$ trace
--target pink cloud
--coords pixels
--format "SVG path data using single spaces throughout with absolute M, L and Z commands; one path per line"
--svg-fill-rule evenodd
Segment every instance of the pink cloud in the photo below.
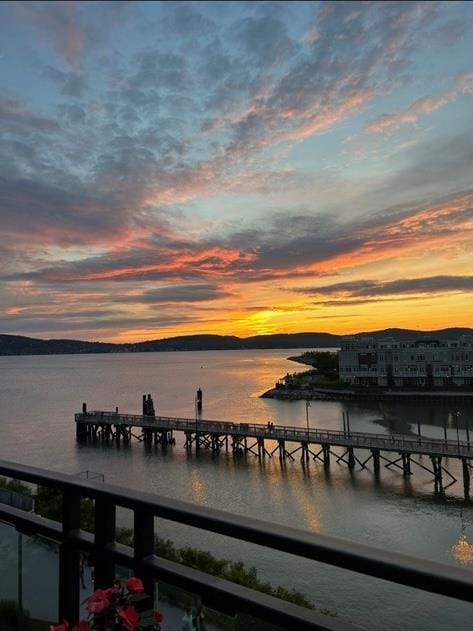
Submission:
M 3 121 L 6 125 L 15 130 L 19 128 L 44 132 L 54 131 L 59 129 L 58 123 L 51 119 L 34 114 L 17 100 L 11 99 L 0 99 L 0 121 Z
M 28 2 L 20 2 L 15 5 L 19 16 L 33 26 L 39 33 L 41 43 L 47 45 L 51 44 L 62 58 L 70 65 L 76 67 L 81 64 L 85 46 L 86 34 L 84 29 L 80 27 L 79 12 L 80 3 L 72 1 L 57 1 L 44 3 Z
M 429 114 L 445 105 L 453 99 L 455 95 L 454 92 L 442 97 L 436 99 L 427 97 L 420 98 L 413 102 L 403 111 L 396 113 L 383 115 L 374 120 L 366 126 L 366 130 L 371 133 L 381 133 L 393 129 L 397 129 L 406 124 L 412 124 L 416 123 L 419 117 L 425 114 Z
M 365 129 L 371 133 L 382 133 L 393 129 L 397 129 L 406 124 L 412 124 L 416 123 L 420 116 L 430 114 L 440 108 L 455 100 L 461 94 L 473 94 L 473 72 L 466 72 L 456 77 L 455 88 L 444 96 L 439 98 L 425 97 L 420 98 L 413 102 L 405 109 L 397 113 L 385 114 L 368 123 Z

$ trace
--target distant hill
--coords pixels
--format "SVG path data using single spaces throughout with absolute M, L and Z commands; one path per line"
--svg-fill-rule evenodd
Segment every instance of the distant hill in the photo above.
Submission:
M 61 339 L 45 340 L 13 335 L 0 335 L 0 355 L 34 355 L 136 352 L 182 351 L 207 350 L 276 349 L 330 347 L 337 347 L 344 336 L 327 333 L 308 333 L 260 335 L 244 338 L 234 336 L 204 335 L 181 336 L 128 344 L 117 344 Z M 443 340 L 455 339 L 464 334 L 473 335 L 473 328 L 452 328 L 435 331 L 420 331 L 393 328 L 379 331 L 366 332 L 354 334 L 356 336 L 370 336 L 376 339 L 391 337 L 408 341 L 425 337 Z

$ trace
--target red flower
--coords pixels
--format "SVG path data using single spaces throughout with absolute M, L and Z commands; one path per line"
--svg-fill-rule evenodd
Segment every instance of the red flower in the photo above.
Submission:
M 105 597 L 110 601 L 119 593 L 119 589 L 115 587 L 111 588 L 109 588 L 105 590 L 104 591 Z
M 86 606 L 86 610 L 90 613 L 95 614 L 99 614 L 109 607 L 110 602 L 105 591 L 100 589 L 96 590 L 88 600 Z
M 54 625 L 50 625 L 49 630 L 50 631 L 68 631 L 69 627 L 69 625 L 67 621 L 65 619 L 62 624 Z
M 75 625 L 72 629 L 72 631 L 91 631 L 88 622 L 84 621 L 81 621 L 79 624 Z
M 131 577 L 131 578 L 127 580 L 126 586 L 129 593 L 132 594 L 142 593 L 144 590 L 144 586 L 142 580 L 136 577 Z
M 135 631 L 139 618 L 139 614 L 133 606 L 127 606 L 129 607 L 117 609 L 118 616 L 122 619 L 122 623 L 124 627 L 128 631 Z

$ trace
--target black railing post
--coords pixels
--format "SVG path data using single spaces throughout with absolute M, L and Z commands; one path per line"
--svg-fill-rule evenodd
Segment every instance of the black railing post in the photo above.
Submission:
M 115 543 L 116 513 L 116 505 L 109 499 L 104 497 L 98 496 L 95 501 L 95 525 L 94 554 L 95 560 L 94 583 L 95 589 L 111 588 L 115 577 L 114 563 L 112 557 L 107 554 L 106 549 L 108 545 Z
M 80 597 L 80 553 L 78 545 L 71 538 L 80 528 L 80 494 L 74 491 L 69 490 L 62 493 L 62 530 L 64 539 L 59 548 L 59 620 L 65 619 L 71 623 L 79 622 Z
M 151 596 L 152 599 L 151 608 L 154 603 L 154 579 L 152 573 L 146 570 L 143 565 L 143 561 L 154 554 L 154 515 L 152 511 L 145 508 L 136 508 L 134 512 L 134 551 L 135 573 L 142 579 L 144 584 L 145 592 Z

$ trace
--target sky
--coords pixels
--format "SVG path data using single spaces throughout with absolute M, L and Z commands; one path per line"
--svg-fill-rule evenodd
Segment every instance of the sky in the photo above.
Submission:
M 473 324 L 473 2 L 0 2 L 0 333 L 37 337 L 129 342 L 200 333 L 251 335 L 281 332 L 324 331 L 341 334 L 395 327 L 429 330 Z

